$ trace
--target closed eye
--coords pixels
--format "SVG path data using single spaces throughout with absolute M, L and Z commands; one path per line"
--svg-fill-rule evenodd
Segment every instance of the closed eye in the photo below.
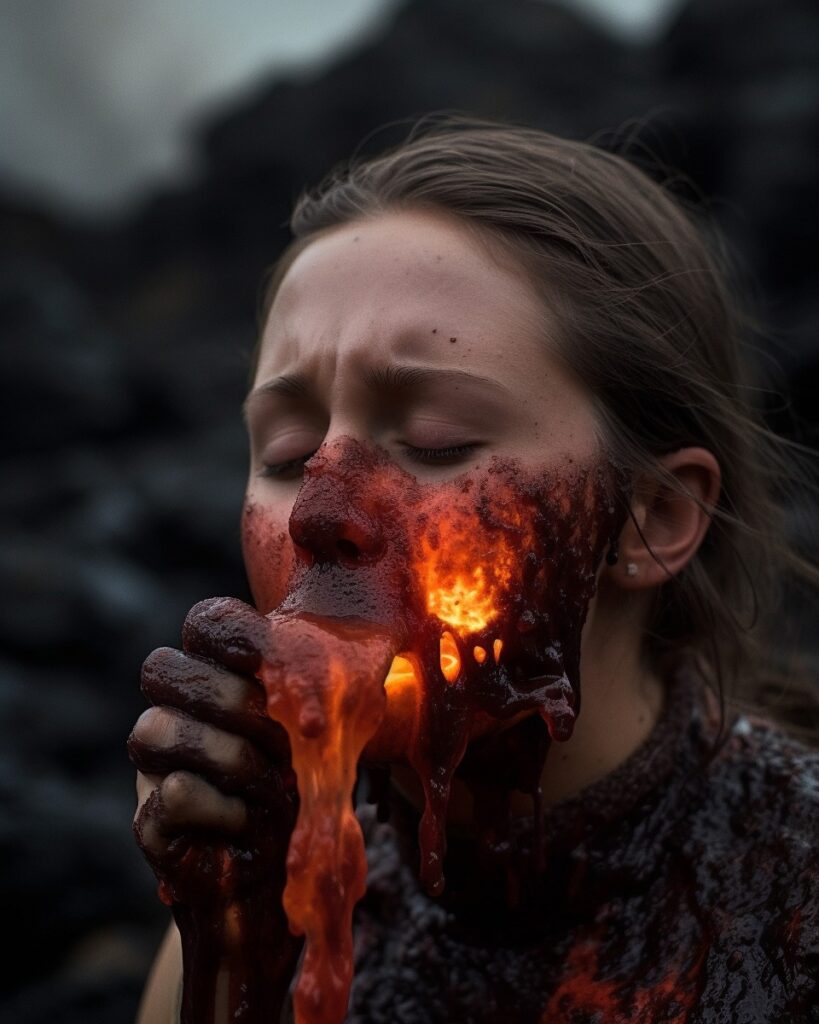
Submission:
M 444 465 L 458 462 L 474 453 L 481 446 L 475 443 L 436 448 L 425 448 L 404 444 L 403 449 L 407 456 L 413 461 L 424 464 L 439 464 Z M 296 479 L 302 475 L 305 464 L 316 452 L 312 451 L 301 456 L 279 463 L 264 465 L 258 474 L 260 477 L 278 480 Z
M 439 448 L 422 448 L 404 444 L 404 449 L 409 458 L 420 463 L 443 463 L 456 462 L 471 455 L 480 445 L 473 443 Z
M 313 451 L 301 456 L 279 463 L 264 465 L 258 474 L 259 477 L 285 480 L 294 479 L 301 477 L 305 463 L 316 453 Z

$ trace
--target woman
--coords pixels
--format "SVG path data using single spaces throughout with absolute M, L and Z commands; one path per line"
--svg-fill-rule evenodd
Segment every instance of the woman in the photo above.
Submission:
M 761 425 L 741 352 L 744 325 L 730 298 L 718 261 L 677 202 L 621 157 L 532 130 L 460 120 L 426 127 L 391 153 L 341 169 L 298 203 L 292 222 L 295 238 L 271 277 L 246 413 L 252 451 L 242 539 L 257 613 L 236 602 L 202 602 L 185 622 L 184 651 L 155 651 L 143 669 L 143 689 L 151 704 L 129 738 L 139 797 L 134 829 L 184 932 L 207 893 L 174 880 L 181 854 L 221 835 L 230 848 L 267 852 L 255 898 L 281 931 L 282 850 L 293 823 L 286 805 L 287 746 L 265 715 L 265 695 L 256 679 L 261 617 L 284 602 L 313 615 L 325 607 L 309 572 L 335 573 L 349 599 L 377 616 L 399 592 L 415 531 L 430 521 L 414 495 L 442 495 L 434 520 L 446 523 L 453 493 L 483 496 L 502 477 L 527 524 L 543 514 L 568 541 L 554 546 L 564 581 L 517 597 L 518 622 L 549 623 L 549 640 L 506 649 L 507 670 L 521 680 L 537 675 L 526 660 L 556 652 L 563 704 L 546 715 L 529 692 L 496 715 L 469 715 L 461 750 L 449 749 L 445 834 L 439 847 L 414 840 L 434 795 L 391 703 L 362 760 L 392 765 L 392 814 L 387 824 L 362 809 L 370 862 L 367 894 L 356 911 L 356 968 L 348 1021 L 772 1021 L 817 1019 L 819 927 L 815 853 L 818 758 L 768 722 L 720 714 L 722 695 L 740 698 L 772 670 L 779 584 L 790 570 L 815 584 L 817 573 L 786 545 L 775 493 L 792 468 L 786 447 Z M 146 991 L 139 1021 L 174 1020 L 181 967 L 179 933 L 171 926 Z M 279 1000 L 294 971 L 299 945 L 284 938 L 264 967 Z M 491 564 L 498 540 L 477 527 L 458 541 Z M 253 835 L 276 798 L 278 834 Z M 502 813 L 486 816 L 502 777 L 507 779 Z M 579 487 L 602 467 L 599 502 Z M 373 599 L 367 572 L 390 562 Z M 537 766 L 535 779 L 508 775 L 511 763 Z M 389 485 L 407 499 L 378 504 Z M 446 885 L 433 868 L 445 852 Z M 532 725 L 545 719 L 554 743 Z

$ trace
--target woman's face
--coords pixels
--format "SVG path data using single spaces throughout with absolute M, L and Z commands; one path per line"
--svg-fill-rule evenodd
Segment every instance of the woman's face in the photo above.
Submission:
M 285 535 L 303 476 L 303 464 L 321 447 L 344 437 L 381 448 L 396 465 L 423 482 L 443 481 L 487 465 L 493 457 L 516 460 L 535 471 L 588 464 L 599 451 L 594 412 L 586 392 L 549 351 L 550 315 L 523 275 L 495 261 L 464 225 L 429 212 L 395 212 L 337 227 L 312 242 L 296 259 L 283 280 L 265 325 L 255 381 L 245 407 L 252 451 L 247 502 L 263 513 L 267 525 Z M 257 603 L 265 607 L 264 586 L 248 566 Z
M 262 612 L 296 613 L 341 623 L 362 619 L 387 631 L 396 659 L 385 683 L 386 713 L 366 752 L 376 760 L 408 760 L 424 786 L 432 821 L 444 821 L 451 776 L 473 740 L 510 735 L 495 727 L 539 714 L 553 739 L 569 737 L 578 707 L 581 633 L 617 513 L 590 398 L 549 350 L 550 317 L 523 274 L 497 261 L 464 225 L 431 213 L 395 212 L 335 228 L 315 240 L 296 258 L 282 281 L 265 326 L 256 378 L 246 405 L 252 460 L 243 519 L 243 550 L 255 602 Z M 526 791 L 534 784 L 530 760 L 523 757 L 514 787 Z M 431 852 L 428 867 L 433 880 L 441 861 Z

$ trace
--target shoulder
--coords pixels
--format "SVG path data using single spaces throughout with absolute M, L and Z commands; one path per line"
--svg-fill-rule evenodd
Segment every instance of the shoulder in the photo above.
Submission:
M 801 1012 L 817 998 L 815 967 L 819 954 L 819 864 L 815 855 L 819 833 L 819 753 L 794 740 L 773 723 L 741 717 L 735 721 L 695 787 L 679 840 L 683 858 L 691 865 L 696 901 L 711 934 L 707 970 L 710 992 L 718 988 L 721 996 L 742 989 L 749 1004 L 780 1007 L 782 1013 Z M 802 1019 L 782 1016 L 775 1019 Z
M 810 748 L 791 737 L 775 724 L 766 720 L 740 716 L 733 723 L 710 764 L 708 773 L 711 779 L 710 795 L 728 815 L 728 821 L 739 826 L 740 836 L 752 830 L 758 839 L 795 846 L 813 845 L 819 837 L 819 751 Z
M 812 888 L 811 899 L 819 901 L 815 852 L 819 836 L 819 753 L 794 739 L 773 722 L 739 716 L 713 748 L 704 741 L 705 731 L 701 732 L 703 765 L 689 780 L 687 810 L 680 822 L 690 851 L 717 864 L 722 859 L 720 873 L 732 871 L 747 879 L 754 868 L 752 889 L 769 882 L 794 883 L 799 877 L 810 877 Z

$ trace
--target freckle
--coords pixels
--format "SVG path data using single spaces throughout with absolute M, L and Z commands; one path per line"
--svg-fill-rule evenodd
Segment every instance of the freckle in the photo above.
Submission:
M 437 334 L 437 327 L 436 329 L 432 329 L 432 333 L 435 334 Z
M 457 342 L 457 338 L 455 337 L 450 337 L 449 341 L 451 342 L 449 343 L 453 343 Z

